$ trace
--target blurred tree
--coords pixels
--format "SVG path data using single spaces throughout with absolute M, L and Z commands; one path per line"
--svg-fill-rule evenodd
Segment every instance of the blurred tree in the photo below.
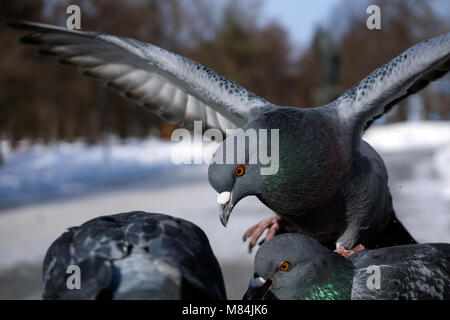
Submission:
M 17 33 L 1 27 L 0 85 L 3 89 L 0 94 L 0 135 L 14 143 L 23 138 L 41 139 L 45 142 L 63 139 L 71 140 L 81 136 L 91 143 L 101 138 L 103 133 L 117 133 L 120 137 L 137 136 L 146 136 L 154 129 L 158 130 L 167 125 L 149 111 L 130 102 L 102 87 L 99 83 L 81 76 L 73 69 L 59 66 L 49 58 L 36 58 L 34 50 L 27 50 L 16 44 Z M 46 2 L 21 0 L 2 3 L 2 19 L 18 18 L 64 25 L 66 17 L 65 8 L 70 4 L 78 4 L 82 10 L 82 28 L 138 38 L 174 50 L 180 45 L 176 35 L 182 27 L 181 8 L 178 0 L 162 1 L 87 0 Z
M 2 89 L 0 92 L 0 136 L 7 130 L 12 141 L 16 141 L 21 138 L 22 132 L 27 131 L 27 135 L 32 135 L 35 131 L 33 124 L 22 121 L 23 113 L 20 106 L 22 97 L 27 88 L 24 83 L 30 75 L 19 70 L 27 70 L 30 65 L 26 54 L 16 46 L 11 45 L 15 36 L 8 32 L 4 32 L 4 27 L 2 31 L 0 46 L 0 70 L 2 70 L 0 78 L 0 86 Z M 37 20 L 40 19 L 43 3 L 42 1 L 20 0 L 15 1 L 9 1 L 1 3 L 0 21 L 10 18 L 20 18 Z
M 337 47 L 333 40 L 329 31 L 320 27 L 316 29 L 313 39 L 313 45 L 312 49 L 317 57 L 318 55 L 321 71 L 321 82 L 320 87 L 313 89 L 311 99 L 314 106 L 323 105 L 337 98 L 341 94 L 341 90 L 337 85 L 338 83 L 340 67 L 339 54 Z
M 185 53 L 190 57 L 206 65 L 229 78 L 239 83 L 248 89 L 272 102 L 283 105 L 289 105 L 294 103 L 293 80 L 289 73 L 290 63 L 289 59 L 290 47 L 286 31 L 277 23 L 272 21 L 261 27 L 259 20 L 261 5 L 259 1 L 245 2 L 229 1 L 224 8 L 222 17 L 218 25 L 216 33 L 212 38 L 202 41 L 190 51 Z
M 376 68 L 386 63 L 406 49 L 415 44 L 426 39 L 448 31 L 448 25 L 446 19 L 438 15 L 433 9 L 430 1 L 421 0 L 413 1 L 389 0 L 365 1 L 357 8 L 365 8 L 370 4 L 377 4 L 381 9 L 381 30 L 368 30 L 365 26 L 365 22 L 368 16 L 363 9 L 356 12 L 347 9 L 354 6 L 354 2 L 347 1 L 342 5 L 336 8 L 335 15 L 339 15 L 340 19 L 347 21 L 347 25 L 343 26 L 343 30 L 337 30 L 341 35 L 340 40 L 341 72 L 339 84 L 344 88 L 348 89 Z M 383 117 L 392 121 L 405 121 L 407 117 L 408 99 L 401 104 L 395 107 L 391 117 Z M 440 108 L 436 105 L 426 104 L 424 108 Z M 333 30 L 337 31 L 335 26 L 330 26 Z
M 421 0 L 414 1 L 392 0 L 373 0 L 357 1 L 346 0 L 339 2 L 322 26 L 334 39 L 334 43 L 338 44 L 340 67 L 339 79 L 337 83 L 343 92 L 361 80 L 376 68 L 384 64 L 411 46 L 423 40 L 448 31 L 450 26 L 450 12 L 442 12 L 441 6 L 432 7 L 436 2 Z M 320 75 L 324 73 L 320 58 L 320 52 L 314 47 L 314 40 L 298 59 L 298 102 L 305 103 L 310 106 L 316 106 L 321 104 L 310 99 L 311 93 L 315 88 L 322 85 Z M 366 9 L 369 4 L 375 4 L 381 7 L 381 30 L 370 30 L 366 28 Z M 401 105 L 396 107 L 390 116 L 394 121 L 406 120 L 408 99 Z M 442 105 L 435 100 L 434 104 L 425 104 L 426 108 L 442 109 Z M 425 115 L 431 112 L 426 110 Z

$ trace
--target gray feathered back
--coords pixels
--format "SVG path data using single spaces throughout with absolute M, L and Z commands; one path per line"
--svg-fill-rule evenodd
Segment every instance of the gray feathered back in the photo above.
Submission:
M 78 227 L 72 228 L 59 237 L 50 247 L 45 257 L 43 267 L 44 299 L 95 299 L 101 297 L 113 297 L 115 291 L 120 285 L 121 272 L 118 261 L 126 260 L 132 252 L 138 250 L 147 254 L 149 260 L 156 261 L 163 261 L 167 266 L 175 268 L 181 276 L 183 283 L 181 289 L 181 298 L 191 298 L 200 297 L 212 299 L 225 299 L 226 295 L 221 270 L 209 244 L 207 237 L 199 227 L 188 221 L 162 214 L 140 212 L 136 211 L 108 216 L 102 216 L 89 221 Z M 69 290 L 66 285 L 67 276 L 66 272 L 68 265 L 76 264 L 80 267 L 82 275 L 82 290 Z

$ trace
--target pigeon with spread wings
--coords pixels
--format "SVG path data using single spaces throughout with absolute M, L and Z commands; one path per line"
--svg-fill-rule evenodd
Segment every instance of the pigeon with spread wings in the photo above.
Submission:
M 330 104 L 311 109 L 276 106 L 246 90 L 242 87 L 198 63 L 147 43 L 93 32 L 69 30 L 53 26 L 21 21 L 9 21 L 6 25 L 32 33 L 22 38 L 22 42 L 39 46 L 41 52 L 59 57 L 61 62 L 76 66 L 85 74 L 97 78 L 109 87 L 151 109 L 163 118 L 183 127 L 192 128 L 194 120 L 201 120 L 206 128 L 216 128 L 221 130 L 241 128 L 227 138 L 217 149 L 215 160 L 225 155 L 226 148 L 249 129 L 279 129 L 279 156 L 274 174 L 261 174 L 262 163 L 248 163 L 222 164 L 217 161 L 209 165 L 209 182 L 219 194 L 220 217 L 223 224 L 227 224 L 233 207 L 245 196 L 255 195 L 278 215 L 263 220 L 245 232 L 244 239 L 250 238 L 249 248 L 253 247 L 267 228 L 266 240 L 288 229 L 309 235 L 329 247 L 336 246 L 344 253 L 360 242 L 369 248 L 416 242 L 396 218 L 387 182 L 388 176 L 384 163 L 376 151 L 361 138 L 364 130 L 373 120 L 401 100 L 425 87 L 428 83 L 442 77 L 450 68 L 450 33 L 417 44 L 371 74 Z M 245 157 L 247 161 L 255 150 L 245 147 Z M 267 141 L 268 149 L 272 150 L 271 141 Z

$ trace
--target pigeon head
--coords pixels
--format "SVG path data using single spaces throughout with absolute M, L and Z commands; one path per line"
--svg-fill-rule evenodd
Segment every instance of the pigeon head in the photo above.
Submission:
M 353 267 L 350 261 L 324 247 L 318 242 L 307 236 L 293 233 L 285 233 L 269 240 L 262 245 L 255 256 L 254 271 L 254 277 L 250 282 L 248 289 L 243 298 L 249 300 L 280 299 L 285 300 L 324 299 L 350 299 L 353 274 Z
M 218 203 L 221 209 L 220 214 L 222 223 L 226 225 L 232 210 L 239 200 L 249 195 L 257 196 L 263 203 L 278 214 L 299 214 L 308 209 L 320 206 L 336 194 L 345 171 L 344 148 L 338 131 L 324 114 L 315 110 L 303 110 L 288 107 L 268 112 L 253 120 L 230 136 L 219 146 L 209 167 L 208 175 L 210 184 L 218 193 Z
M 210 165 L 208 171 L 209 182 L 218 193 L 217 201 L 220 208 L 220 219 L 223 225 L 226 226 L 231 212 L 235 205 L 243 198 L 250 195 L 259 195 L 260 191 L 258 187 L 260 182 L 261 165 L 254 160 L 258 152 L 251 145 L 257 140 L 256 136 L 250 136 L 252 131 L 246 131 L 239 129 L 231 136 L 226 139 L 217 149 L 213 157 L 213 161 Z M 250 143 L 251 138 L 253 142 Z

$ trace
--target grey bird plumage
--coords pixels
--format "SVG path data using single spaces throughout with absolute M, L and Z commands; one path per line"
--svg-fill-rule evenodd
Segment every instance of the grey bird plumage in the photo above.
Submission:
M 43 265 L 43 299 L 159 299 L 173 300 L 182 299 L 227 299 L 221 270 L 204 232 L 196 225 L 188 221 L 163 214 L 137 211 L 99 217 L 91 220 L 78 227 L 71 228 L 60 236 L 48 249 Z M 67 271 L 70 265 L 78 265 L 81 276 L 81 289 L 69 289 L 67 282 L 72 273 Z
M 450 299 L 450 244 L 439 243 L 406 245 L 361 251 L 354 254 L 347 259 L 323 246 L 312 238 L 299 234 L 287 233 L 275 237 L 267 241 L 260 247 L 255 257 L 254 270 L 255 274 L 243 299 L 336 300 L 346 299 L 359 300 L 370 300 L 374 299 L 389 300 Z
M 277 173 L 272 175 L 260 175 L 261 164 L 238 163 L 244 166 L 245 172 L 241 177 L 234 174 L 238 164 L 210 164 L 208 176 L 210 184 L 219 193 L 220 219 L 226 226 L 233 208 L 245 196 L 254 195 L 297 231 L 312 236 L 328 247 L 338 246 L 349 249 L 360 243 L 370 248 L 416 242 L 396 218 L 388 186 L 388 176 L 384 163 L 376 151 L 362 139 L 363 131 L 371 122 L 404 98 L 419 91 L 429 83 L 443 76 L 450 68 L 450 33 L 419 43 L 376 70 L 333 102 L 317 108 L 309 109 L 276 106 L 196 62 L 147 43 L 93 32 L 70 30 L 58 27 L 23 21 L 9 21 L 7 26 L 32 33 L 21 39 L 23 43 L 37 45 L 43 53 L 57 56 L 61 62 L 78 67 L 84 74 L 97 78 L 110 88 L 152 110 L 163 118 L 183 127 L 192 128 L 195 120 L 203 121 L 204 128 L 229 129 L 279 129 L 279 160 Z M 281 219 L 263 223 L 248 231 L 245 236 L 252 236 L 250 246 L 254 245 L 258 237 L 269 227 L 268 238 L 281 231 Z M 216 153 L 216 159 L 222 155 L 226 146 L 243 132 L 238 131 L 226 139 Z M 251 150 L 246 149 L 245 158 L 249 159 Z

